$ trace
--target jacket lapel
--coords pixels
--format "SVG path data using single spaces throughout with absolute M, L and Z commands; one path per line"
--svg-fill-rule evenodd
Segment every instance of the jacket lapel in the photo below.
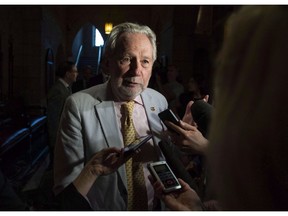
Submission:
M 159 108 L 158 109 L 158 104 L 151 104 L 151 101 L 153 101 L 151 97 L 151 95 L 145 94 L 145 90 L 141 95 L 143 102 L 146 113 L 147 114 L 148 122 L 150 128 L 153 133 L 153 135 L 159 138 L 160 138 L 160 134 L 157 133 L 158 130 L 159 132 L 159 124 L 155 124 L 155 122 L 158 118 Z
M 118 139 L 122 136 L 120 132 L 118 124 L 116 120 L 116 114 L 114 109 L 114 105 L 112 101 L 102 101 L 102 102 L 96 105 L 95 104 L 95 109 L 96 115 L 99 121 L 104 136 L 107 143 L 107 147 L 114 147 L 121 148 L 122 146 L 122 141 Z
M 114 103 L 111 101 L 102 101 L 102 102 L 96 105 L 95 106 L 96 117 L 98 118 L 104 136 L 107 144 L 107 147 L 113 147 L 122 148 L 122 141 L 121 139 L 122 135 L 119 129 L 119 126 L 116 119 L 116 115 L 114 107 Z M 126 175 L 125 171 L 124 166 L 120 166 L 117 171 L 119 174 L 126 188 L 127 188 L 126 181 Z

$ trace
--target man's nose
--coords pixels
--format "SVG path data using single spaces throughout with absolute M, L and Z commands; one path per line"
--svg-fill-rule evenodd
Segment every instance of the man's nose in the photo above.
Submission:
M 132 61 L 131 59 L 130 67 L 131 71 L 136 75 L 140 74 L 142 67 L 141 62 L 139 60 L 135 59 L 133 59 Z

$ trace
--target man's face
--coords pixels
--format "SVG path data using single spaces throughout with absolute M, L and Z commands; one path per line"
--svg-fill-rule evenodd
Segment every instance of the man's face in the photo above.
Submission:
M 70 83 L 76 82 L 77 77 L 78 75 L 78 71 L 76 66 L 73 66 L 71 70 L 69 71 L 68 71 L 67 75 Z
M 143 34 L 135 33 L 124 33 L 119 37 L 119 42 L 116 48 L 115 55 L 109 60 L 108 69 L 109 73 L 111 77 L 111 86 L 114 96 L 119 100 L 125 101 L 134 99 L 138 95 L 148 86 L 149 80 L 151 76 L 153 63 L 154 62 L 152 57 L 153 49 L 151 44 L 147 36 Z

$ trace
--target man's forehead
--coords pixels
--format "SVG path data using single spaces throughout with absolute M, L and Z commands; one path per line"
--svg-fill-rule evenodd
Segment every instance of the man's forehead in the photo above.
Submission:
M 127 49 L 138 47 L 140 47 L 146 50 L 146 49 L 150 51 L 149 45 L 151 46 L 151 50 L 153 50 L 152 44 L 147 36 L 147 35 L 140 33 L 123 33 L 118 39 L 117 43 L 115 48 L 116 54 L 119 54 L 126 51 L 130 51 Z M 131 37 L 135 36 L 136 35 L 139 37 L 137 38 L 131 39 Z M 135 41 L 139 42 L 141 43 L 136 43 Z M 145 44 L 146 43 L 148 44 Z
M 150 43 L 150 41 L 147 35 L 140 33 L 131 33 L 125 32 L 120 35 L 116 44 L 116 46 L 118 45 L 123 46 L 124 44 L 126 45 L 132 43 L 136 42 L 135 41 L 139 42 L 137 41 L 146 41 Z M 133 40 L 130 39 L 133 37 Z M 135 38 L 136 37 L 138 38 Z

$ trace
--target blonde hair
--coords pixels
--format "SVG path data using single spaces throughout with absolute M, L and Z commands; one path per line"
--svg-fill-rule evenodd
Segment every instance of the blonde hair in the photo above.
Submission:
M 210 136 L 209 164 L 213 182 L 221 204 L 225 209 L 236 210 L 279 210 L 288 209 L 288 155 L 288 92 L 288 37 L 288 8 L 281 6 L 244 6 L 230 17 L 227 24 L 227 34 L 218 58 L 215 85 L 215 96 L 216 106 L 211 123 Z

